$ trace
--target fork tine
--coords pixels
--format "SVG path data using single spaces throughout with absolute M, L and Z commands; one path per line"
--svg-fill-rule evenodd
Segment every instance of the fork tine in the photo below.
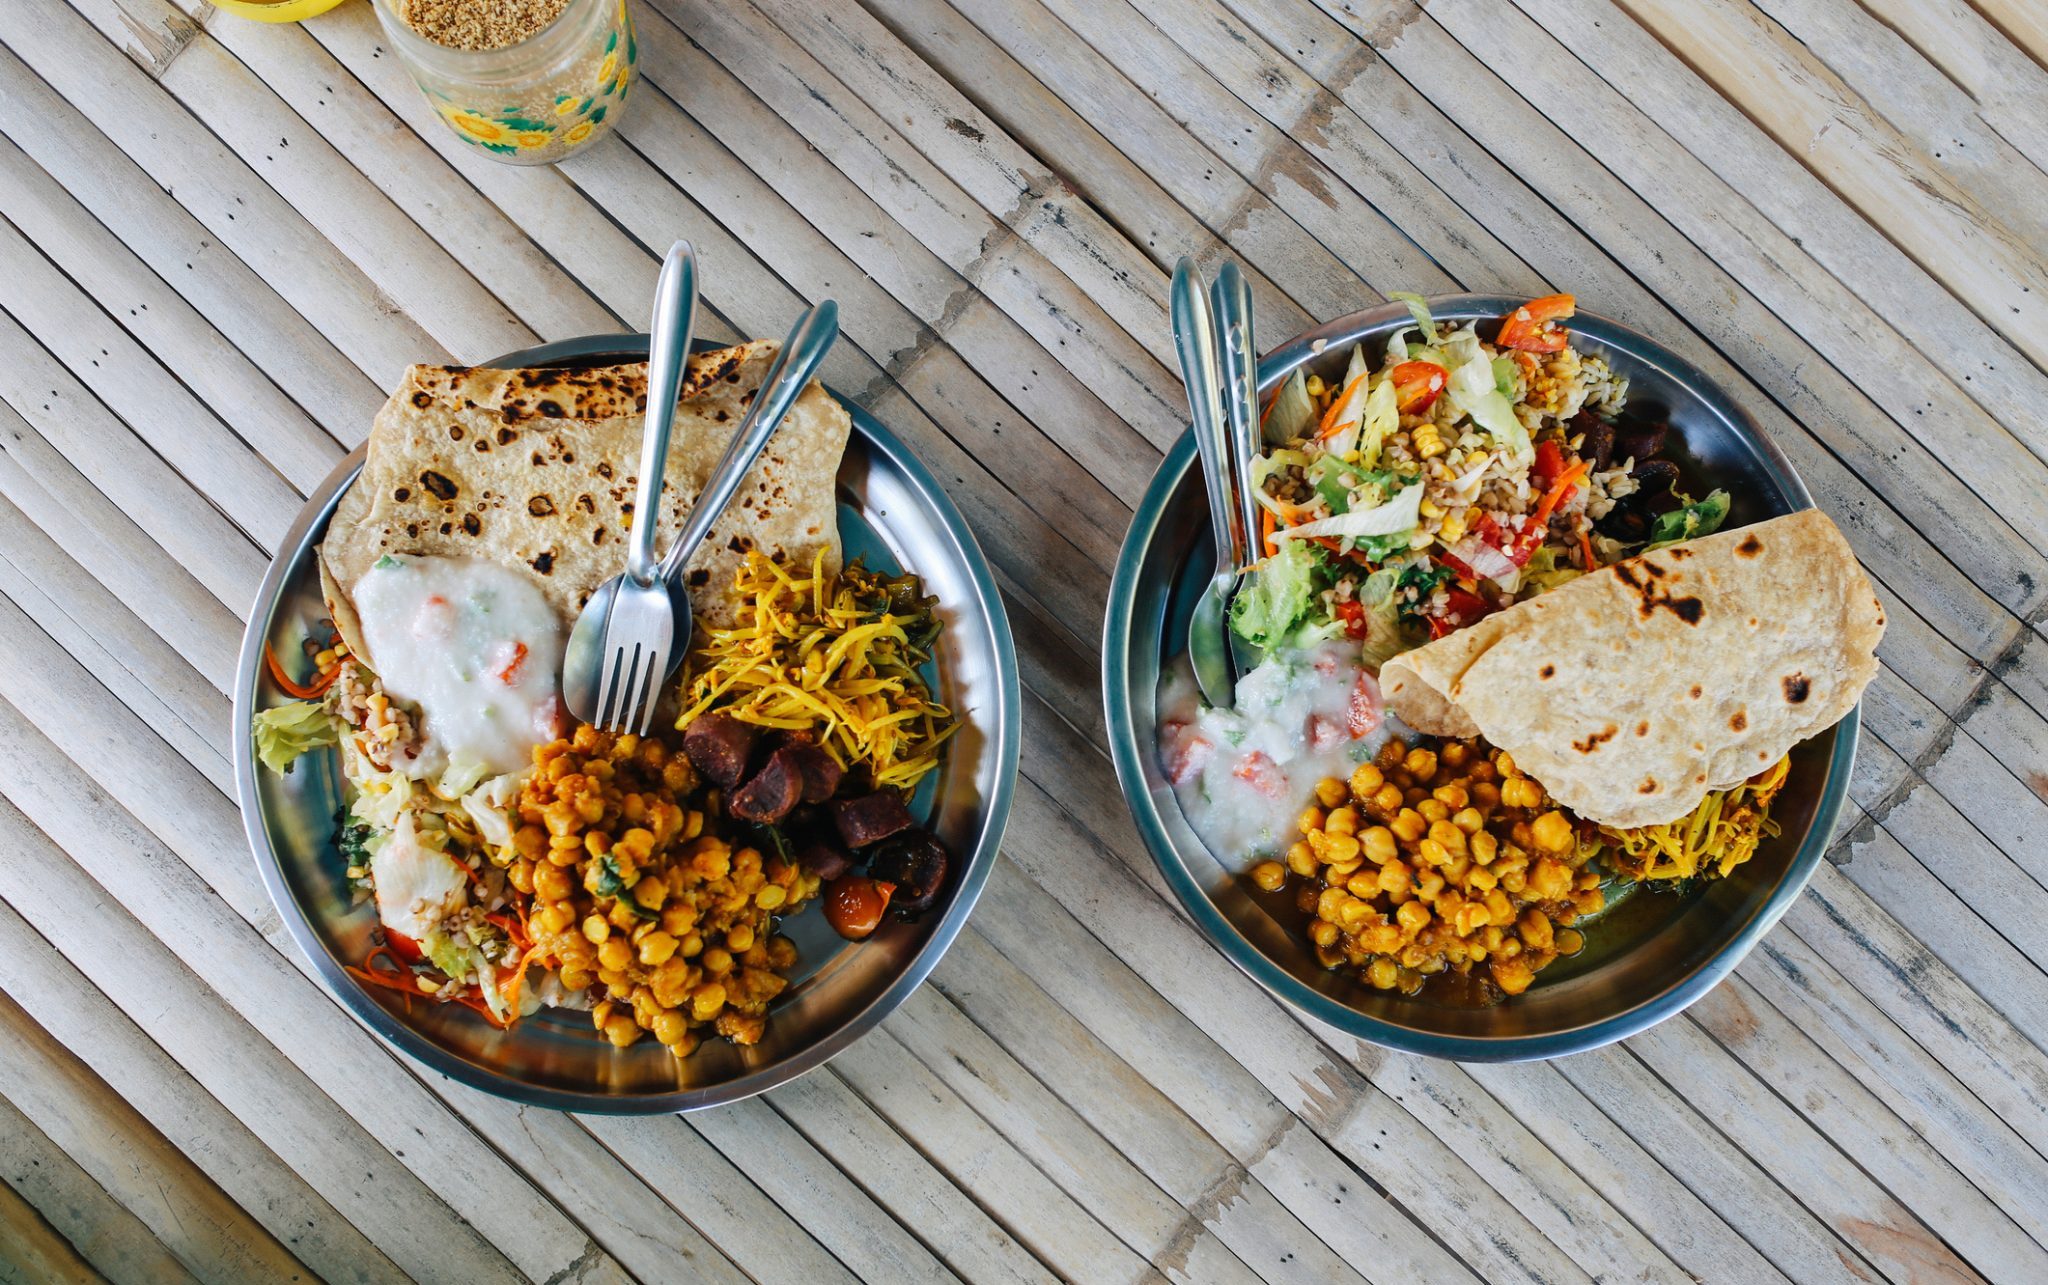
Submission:
M 635 732 L 642 737 L 646 736 L 650 728 L 658 695 L 657 680 L 666 668 L 666 654 L 656 650 L 651 650 L 642 677 L 633 723 Z

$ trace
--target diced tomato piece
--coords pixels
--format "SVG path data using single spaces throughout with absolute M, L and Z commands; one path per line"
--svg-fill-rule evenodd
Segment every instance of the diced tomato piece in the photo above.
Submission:
M 1312 749 L 1317 752 L 1325 752 L 1347 739 L 1347 731 L 1345 725 L 1316 714 L 1309 719 L 1308 731 Z
M 1366 736 L 1379 727 L 1383 719 L 1383 706 L 1379 685 L 1372 675 L 1361 670 L 1351 693 L 1347 713 L 1347 725 L 1350 737 L 1355 740 Z
M 1363 604 L 1354 599 L 1337 601 L 1333 606 L 1337 618 L 1343 623 L 1347 637 L 1362 641 L 1366 639 L 1368 632 L 1367 616 Z
M 1398 409 L 1403 413 L 1418 413 L 1430 406 L 1447 387 L 1448 373 L 1444 367 L 1427 361 L 1413 360 L 1396 364 L 1388 374 L 1395 386 Z
M 1566 345 L 1566 331 L 1561 327 L 1552 328 L 1551 324 L 1571 317 L 1575 312 L 1575 297 L 1569 294 L 1559 294 L 1533 300 L 1519 307 L 1503 319 L 1496 342 L 1499 347 L 1535 352 L 1557 352 Z
M 1433 638 L 1440 638 L 1457 629 L 1465 627 L 1494 612 L 1496 608 L 1482 596 L 1458 586 L 1449 586 L 1446 591 L 1447 597 L 1443 610 L 1426 618 Z
M 403 933 L 386 928 L 384 931 L 386 942 L 392 953 L 407 963 L 419 963 L 424 957 L 422 949 L 414 939 Z
M 1165 763 L 1166 775 L 1173 785 L 1183 784 L 1200 774 L 1213 755 L 1214 742 L 1197 734 L 1175 737 Z
M 1531 467 L 1531 482 L 1539 494 L 1550 490 L 1559 476 L 1564 472 L 1566 465 L 1562 450 L 1555 440 L 1547 440 L 1536 444 L 1534 461 Z
M 1276 799 L 1284 795 L 1286 787 L 1285 778 L 1273 761 L 1262 752 L 1254 751 L 1242 759 L 1233 770 L 1233 775 L 1266 797 Z

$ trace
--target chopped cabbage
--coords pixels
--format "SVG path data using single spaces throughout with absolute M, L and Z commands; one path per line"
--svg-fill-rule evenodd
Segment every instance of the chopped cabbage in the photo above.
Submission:
M 1269 444 L 1283 445 L 1311 434 L 1315 426 L 1315 406 L 1306 389 L 1306 381 L 1302 369 L 1297 368 L 1282 384 L 1268 410 L 1263 423 L 1264 438 Z
M 1301 513 L 1300 507 L 1269 494 L 1263 485 L 1267 477 L 1290 466 L 1298 467 L 1306 471 L 1313 464 L 1313 457 L 1303 451 L 1294 449 L 1277 449 L 1256 457 L 1251 461 L 1249 481 L 1256 501 L 1270 511 L 1284 524 L 1295 520 Z
M 339 743 L 343 723 L 340 719 L 328 711 L 323 702 L 293 701 L 260 712 L 253 718 L 253 732 L 257 756 L 272 772 L 288 773 L 299 756 L 315 748 Z
M 1347 456 L 1358 447 L 1361 426 L 1369 397 L 1368 387 L 1370 380 L 1367 363 L 1361 347 L 1354 345 L 1343 380 L 1339 387 L 1339 401 L 1332 406 L 1333 432 L 1321 441 L 1325 450 L 1340 457 Z
M 502 848 L 512 844 L 515 825 L 514 808 L 522 785 L 530 773 L 528 769 L 491 778 L 462 796 L 461 804 L 481 837 L 492 846 Z
M 445 800 L 457 800 L 470 792 L 489 775 L 489 764 L 477 757 L 464 753 L 451 754 L 447 767 L 433 786 L 434 792 Z
M 452 934 L 437 928 L 427 933 L 419 943 L 425 956 L 447 977 L 460 981 L 476 969 L 480 957 L 466 937 L 460 934 Z

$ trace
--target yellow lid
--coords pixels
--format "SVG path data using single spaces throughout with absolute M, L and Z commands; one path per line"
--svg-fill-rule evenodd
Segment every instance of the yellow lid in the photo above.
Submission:
M 215 7 L 239 16 L 266 22 L 295 22 L 322 14 L 337 6 L 343 0 L 211 0 Z

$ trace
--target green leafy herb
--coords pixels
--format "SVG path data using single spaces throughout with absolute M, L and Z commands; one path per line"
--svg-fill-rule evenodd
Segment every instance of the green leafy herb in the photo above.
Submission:
M 1728 516 L 1730 499 L 1726 491 L 1716 490 L 1698 502 L 1691 502 L 1658 516 L 1651 530 L 1651 542 L 1646 551 L 1709 534 L 1718 529 Z

